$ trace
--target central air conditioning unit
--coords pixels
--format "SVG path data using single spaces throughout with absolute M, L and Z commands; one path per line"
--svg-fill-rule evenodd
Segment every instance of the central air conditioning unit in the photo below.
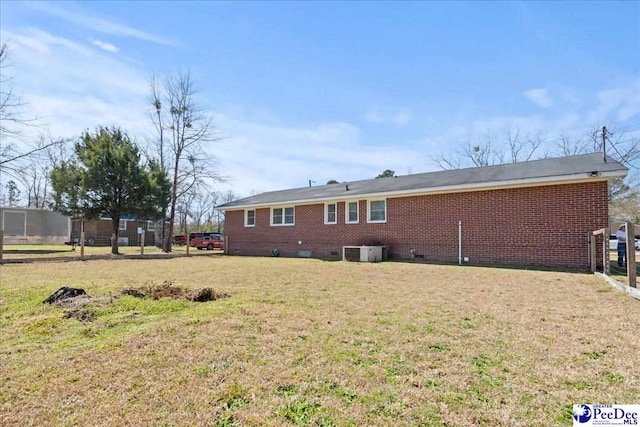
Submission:
M 343 261 L 377 262 L 381 262 L 383 259 L 383 252 L 384 246 L 343 246 Z

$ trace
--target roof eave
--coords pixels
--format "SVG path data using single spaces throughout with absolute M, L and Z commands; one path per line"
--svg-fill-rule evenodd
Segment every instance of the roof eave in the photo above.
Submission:
M 342 201 L 360 199 L 387 198 L 414 196 L 488 190 L 495 190 L 505 188 L 517 188 L 521 187 L 579 183 L 583 182 L 606 181 L 618 178 L 625 178 L 628 171 L 627 168 L 613 171 L 581 173 L 566 175 L 520 179 L 477 183 L 459 184 L 435 187 L 427 187 L 412 189 L 381 192 L 360 192 L 354 191 L 354 195 L 344 194 L 336 196 L 308 199 L 295 199 L 284 201 L 236 205 L 227 207 L 221 206 L 217 209 L 225 211 L 240 210 L 250 208 L 263 208 L 275 206 L 316 204 L 332 201 Z

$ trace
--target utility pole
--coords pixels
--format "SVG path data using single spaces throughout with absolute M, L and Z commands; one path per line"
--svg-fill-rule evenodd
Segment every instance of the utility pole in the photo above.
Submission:
M 602 143 L 603 155 L 603 159 L 605 163 L 607 162 L 606 155 L 606 135 L 607 131 L 606 126 L 603 126 L 602 131 Z

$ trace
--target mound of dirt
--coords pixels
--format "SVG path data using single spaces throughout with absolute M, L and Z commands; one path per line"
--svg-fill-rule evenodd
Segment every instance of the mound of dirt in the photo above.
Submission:
M 228 294 L 215 292 L 212 288 L 202 288 L 204 289 L 199 289 L 187 291 L 185 295 L 186 298 L 191 301 L 200 302 L 213 301 L 221 298 L 225 298 L 229 296 Z
M 45 300 L 42 302 L 45 303 L 52 304 L 68 298 L 74 298 L 81 295 L 86 295 L 86 292 L 82 289 L 78 288 L 66 287 L 60 287 L 56 292 L 51 295 Z
M 228 297 L 228 294 L 215 292 L 212 288 L 192 289 L 186 289 L 175 285 L 170 281 L 164 281 L 162 284 L 148 283 L 139 288 L 129 288 L 121 290 L 121 294 L 128 295 L 140 298 L 151 298 L 155 300 L 166 297 L 176 299 L 186 299 L 190 301 L 199 302 L 213 301 L 222 298 Z
M 96 314 L 91 310 L 86 308 L 87 304 L 98 305 L 105 305 L 112 302 L 112 297 L 93 297 L 87 294 L 83 289 L 66 287 L 62 287 L 42 303 L 54 304 L 64 309 L 63 318 L 73 318 L 83 322 L 90 322 L 95 320 Z

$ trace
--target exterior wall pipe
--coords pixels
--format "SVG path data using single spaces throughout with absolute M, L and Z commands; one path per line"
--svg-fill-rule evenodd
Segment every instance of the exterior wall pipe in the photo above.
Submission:
M 458 232 L 459 236 L 458 236 L 459 256 L 459 265 L 463 264 L 462 263 L 462 224 L 461 226 L 462 222 L 460 220 L 458 226 Z

